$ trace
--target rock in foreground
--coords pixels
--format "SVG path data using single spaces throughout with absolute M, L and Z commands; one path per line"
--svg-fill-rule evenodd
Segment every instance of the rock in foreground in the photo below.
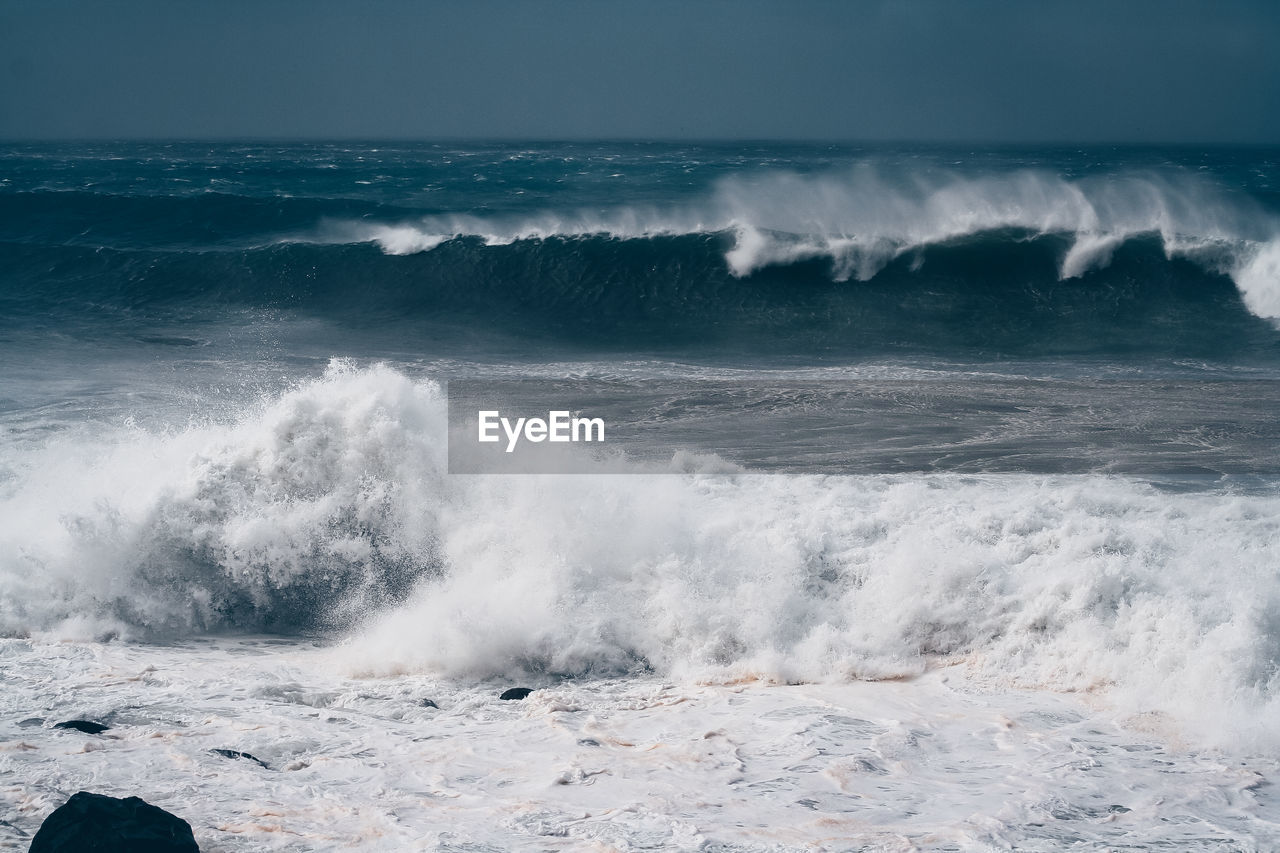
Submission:
M 211 753 L 230 759 L 241 759 L 253 762 L 265 769 L 270 769 L 266 763 L 260 759 L 249 753 L 242 751 L 220 748 L 210 750 Z
M 137 797 L 120 799 L 82 791 L 75 794 L 45 820 L 31 843 L 28 853 L 199 853 L 189 823 Z
M 61 729 L 69 729 L 78 731 L 89 734 L 98 734 L 109 729 L 109 726 L 97 722 L 77 719 L 62 722 L 55 724 L 54 728 Z

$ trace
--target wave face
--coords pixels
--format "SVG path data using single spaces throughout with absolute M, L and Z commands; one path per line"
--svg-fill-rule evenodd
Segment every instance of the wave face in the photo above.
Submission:
M 1259 151 L 902 151 L 784 146 L 750 148 L 583 144 L 533 147 L 225 147 L 25 148 L 7 153 L 0 193 L 0 301 L 10 324 L 56 312 L 84 315 L 225 311 L 228 305 L 295 313 L 345 325 L 373 324 L 548 341 L 607 348 L 687 350 L 701 346 L 794 354 L 911 352 L 960 355 L 1145 354 L 1275 360 L 1280 344 L 1280 229 L 1273 159 Z
M 539 213 L 505 217 L 433 216 L 399 224 L 333 223 L 320 239 L 376 243 L 387 254 L 404 255 L 433 250 L 449 240 L 474 236 L 490 247 L 534 240 L 603 237 L 626 240 L 692 235 L 726 235 L 723 263 L 732 275 L 745 278 L 765 268 L 823 259 L 834 282 L 870 280 L 895 260 L 909 254 L 914 269 L 923 268 L 925 249 L 991 238 L 991 243 L 1007 243 L 1055 234 L 1067 245 L 1056 259 L 1059 280 L 1075 279 L 1109 266 L 1117 249 L 1135 238 L 1157 238 L 1166 258 L 1195 259 L 1207 271 L 1239 279 L 1254 274 L 1258 285 L 1242 292 L 1249 309 L 1260 316 L 1275 317 L 1263 258 L 1280 248 L 1280 221 L 1259 206 L 1228 196 L 1210 183 L 1190 175 L 1126 173 L 1072 180 L 1039 169 L 1022 169 L 1003 174 L 971 176 L 959 171 L 886 169 L 865 162 L 847 170 L 808 176 L 784 171 L 718 181 L 706 202 L 666 209 L 623 208 L 592 214 Z
M 295 631 L 340 626 L 351 636 L 338 653 L 353 671 L 378 674 L 424 670 L 458 676 L 609 675 L 645 671 L 700 678 L 755 676 L 791 681 L 836 677 L 891 678 L 918 673 L 934 659 L 965 661 L 980 678 L 1064 690 L 1110 689 L 1121 703 L 1209 723 L 1230 716 L 1234 732 L 1258 731 L 1276 709 L 1280 644 L 1280 582 L 1273 568 L 1280 500 L 1275 494 L 1161 493 L 1135 482 L 1093 477 L 805 476 L 444 476 L 444 402 L 436 385 L 390 370 L 337 363 L 323 377 L 246 408 L 234 422 L 167 432 L 122 429 L 61 437 L 16 460 L 0 509 L 0 633 L 161 638 L 210 631 Z

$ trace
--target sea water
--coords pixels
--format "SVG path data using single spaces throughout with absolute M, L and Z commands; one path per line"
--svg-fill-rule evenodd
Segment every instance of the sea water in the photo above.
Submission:
M 1280 844 L 1280 503 L 1275 384 L 1280 375 L 1280 152 L 1275 150 L 612 143 L 22 144 L 0 152 L 0 846 L 24 850 L 44 816 L 77 790 L 143 798 L 188 819 L 203 850 L 706 850 L 1271 849 Z M 583 454 L 566 474 L 465 474 L 450 471 L 449 382 L 596 383 L 611 390 L 596 412 L 611 429 L 645 424 L 648 438 L 607 460 Z M 69 718 L 109 724 L 100 736 L 53 727 Z M 510 686 L 536 688 L 520 703 L 496 698 Z

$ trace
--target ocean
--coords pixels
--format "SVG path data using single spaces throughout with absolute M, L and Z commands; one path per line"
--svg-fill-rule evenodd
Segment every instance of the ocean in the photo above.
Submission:
M 44 817 L 78 790 L 144 799 L 189 820 L 202 850 L 676 850 L 703 851 L 1280 849 L 1280 179 L 1280 148 L 967 146 L 529 141 L 408 143 L 7 143 L 0 151 L 0 849 L 25 850 Z M 608 426 L 610 451 L 572 446 L 541 474 L 460 458 L 457 413 L 493 393 L 523 411 L 587 408 Z M 71 719 L 107 725 L 98 735 L 56 726 Z

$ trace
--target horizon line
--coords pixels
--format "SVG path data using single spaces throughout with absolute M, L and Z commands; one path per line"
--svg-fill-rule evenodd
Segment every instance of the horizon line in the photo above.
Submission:
M 0 145 L 85 143 L 104 144 L 140 143 L 159 144 L 258 144 L 381 143 L 581 144 L 599 143 L 632 144 L 752 145 L 774 144 L 853 146 L 974 146 L 1007 147 L 1042 146 L 1069 147 L 1114 147 L 1255 148 L 1280 147 L 1280 141 L 1194 140 L 1053 139 L 1049 138 L 1008 139 L 954 138 L 769 137 L 665 136 L 523 136 L 478 134 L 464 135 L 411 136 L 301 135 L 152 136 L 0 136 Z

